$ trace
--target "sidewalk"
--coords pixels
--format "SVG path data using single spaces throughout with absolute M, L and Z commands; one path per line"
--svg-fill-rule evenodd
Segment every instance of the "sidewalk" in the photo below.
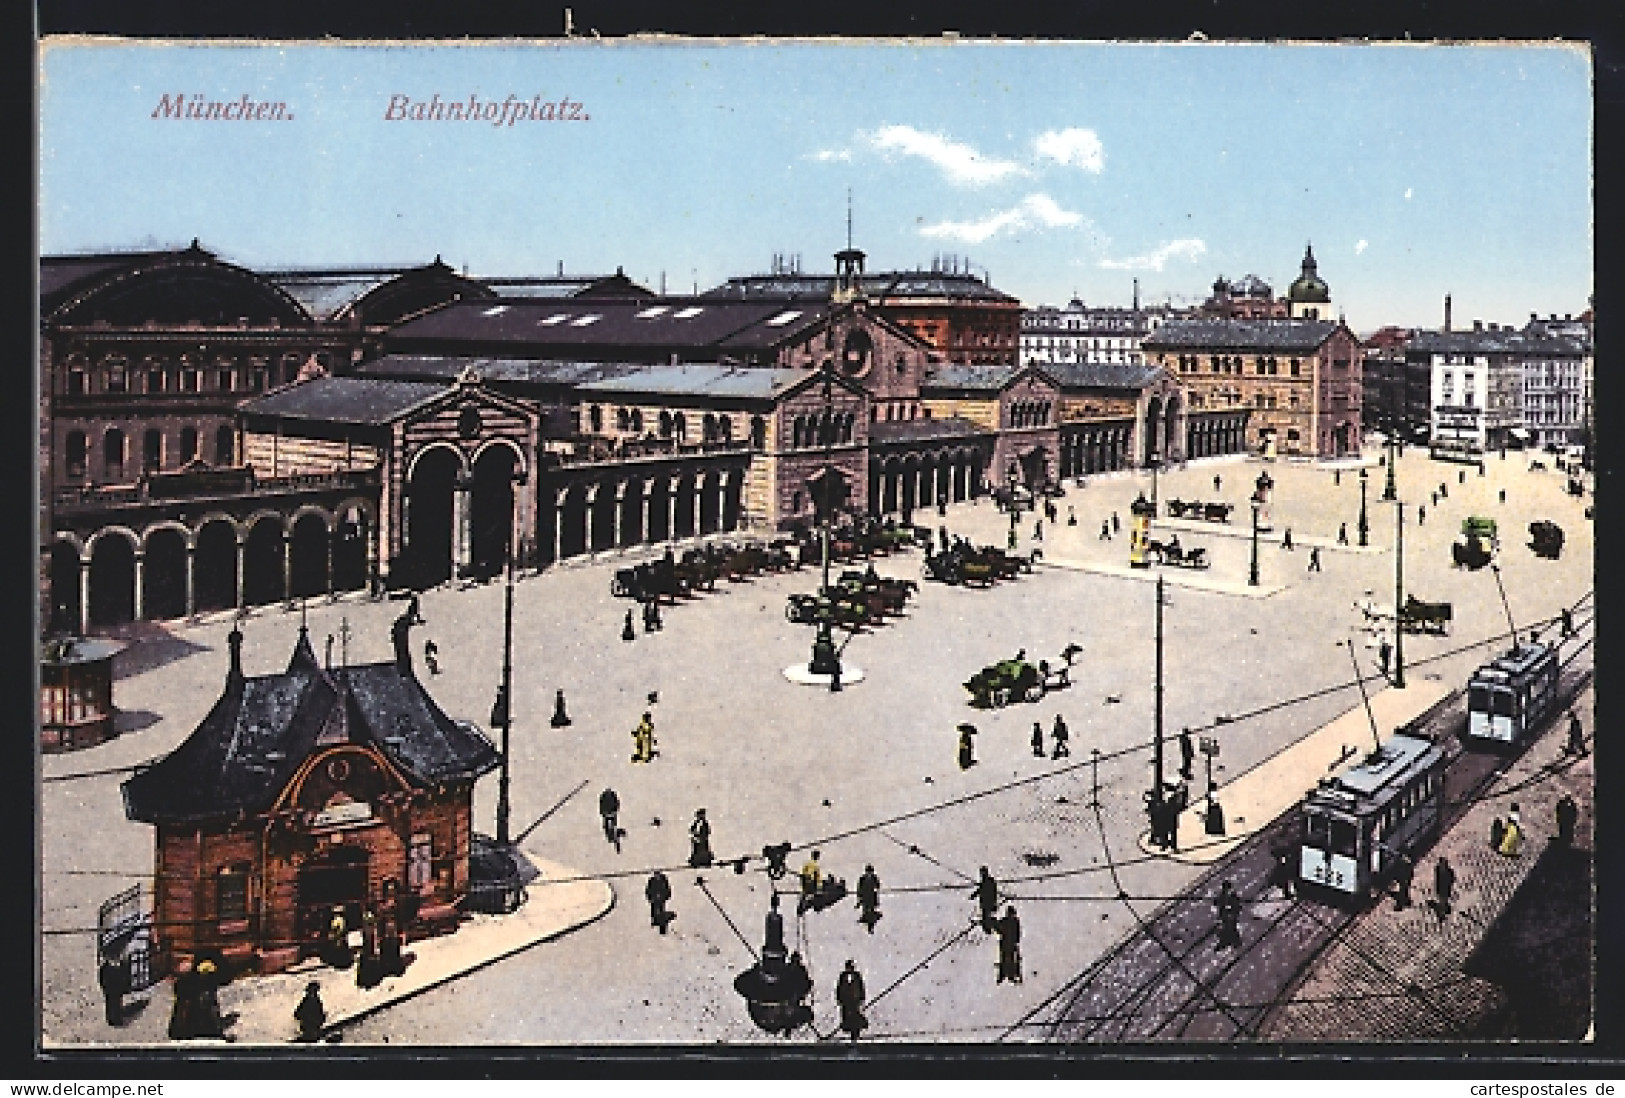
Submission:
M 1192 767 L 1198 781 L 1192 783 L 1190 806 L 1179 818 L 1178 844 L 1181 852 L 1165 856 L 1189 864 L 1210 864 L 1230 852 L 1239 842 L 1268 825 L 1303 798 L 1321 779 L 1356 765 L 1372 745 L 1371 721 L 1361 703 L 1215 790 L 1215 798 L 1224 810 L 1226 833 L 1223 837 L 1208 836 L 1205 830 L 1206 797 L 1200 793 L 1203 769 L 1200 760 Z M 1404 690 L 1387 688 L 1370 697 L 1372 713 L 1384 739 L 1446 697 L 1450 690 L 1443 681 L 1412 677 Z M 1149 844 L 1149 831 L 1140 834 L 1139 847 L 1148 854 L 1164 853 Z M 1170 773 L 1177 774 L 1177 767 L 1169 766 Z
M 1251 586 L 1244 583 L 1210 578 L 1204 570 L 1194 570 L 1171 566 L 1151 566 L 1144 568 L 1135 568 L 1127 564 L 1092 562 L 1068 558 L 1047 556 L 1036 562 L 1038 567 L 1053 567 L 1107 576 L 1153 582 L 1160 576 L 1171 586 L 1248 598 L 1267 598 L 1286 589 L 1285 584 Z
M 1361 916 L 1330 946 L 1289 1000 L 1262 1024 L 1258 1038 L 1265 1041 L 1457 1040 L 1474 1037 L 1484 1020 L 1502 1010 L 1507 996 L 1495 983 L 1464 971 L 1508 904 L 1541 859 L 1555 831 L 1555 804 L 1567 792 L 1580 807 L 1574 846 L 1589 855 L 1593 846 L 1594 756 L 1564 756 L 1565 722 L 1562 716 L 1435 845 L 1416 867 L 1412 906 L 1398 911 L 1387 897 Z M 1507 814 L 1516 801 L 1528 836 L 1520 857 L 1504 857 L 1488 848 L 1491 819 Z M 1458 875 L 1451 914 L 1441 918 L 1431 905 L 1433 870 L 1439 857 L 1446 857 Z M 1574 705 L 1588 729 L 1594 729 L 1594 694 L 1589 688 Z M 1514 958 L 1486 958 L 1497 967 L 1517 967 Z
M 612 908 L 616 896 L 607 881 L 579 879 L 580 873 L 527 849 L 523 850 L 540 875 L 528 885 L 528 901 L 515 912 L 507 916 L 475 915 L 464 921 L 455 933 L 410 942 L 405 951 L 414 958 L 402 975 L 388 978 L 370 990 L 356 986 L 355 969 L 336 970 L 312 957 L 276 975 L 241 977 L 219 989 L 222 1014 L 238 1014 L 228 1031 L 237 1046 L 294 1042 L 298 1032 L 293 1013 L 310 981 L 319 984 L 329 1032 L 382 1009 L 598 920 Z M 151 989 L 150 1000 L 124 1034 L 138 1043 L 182 1047 L 182 1043 L 167 1042 L 165 1032 L 173 1001 L 172 982 L 165 980 Z M 47 1035 L 46 1045 L 83 1042 L 83 1035 Z M 223 1045 L 223 1041 L 186 1041 L 184 1046 Z M 107 1029 L 98 1026 L 95 1042 L 106 1043 Z
M 1160 527 L 1178 531 L 1247 540 L 1251 539 L 1251 525 L 1237 526 L 1201 520 L 1162 517 L 1152 520 L 1151 529 Z M 1376 555 L 1389 552 L 1389 547 L 1376 545 L 1359 546 L 1354 544 L 1355 532 L 1350 532 L 1350 543 L 1340 544 L 1335 537 L 1305 536 L 1293 535 L 1294 550 L 1315 547 L 1329 551 L 1365 555 Z M 1273 528 L 1268 532 L 1260 529 L 1258 542 L 1279 548 L 1284 538 L 1284 528 Z

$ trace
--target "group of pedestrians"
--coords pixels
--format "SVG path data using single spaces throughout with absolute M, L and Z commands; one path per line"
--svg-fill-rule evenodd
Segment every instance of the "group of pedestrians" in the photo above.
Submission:
M 1041 723 L 1037 721 L 1033 722 L 1030 744 L 1033 757 L 1040 758 L 1062 759 L 1070 756 L 1069 742 L 1070 732 L 1061 714 L 1057 713 L 1051 732 L 1051 749 L 1046 753 L 1045 733 Z

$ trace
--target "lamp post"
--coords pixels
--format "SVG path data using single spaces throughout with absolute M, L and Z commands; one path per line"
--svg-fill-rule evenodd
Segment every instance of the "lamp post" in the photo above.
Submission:
M 1158 513 L 1158 474 L 1160 466 L 1160 454 L 1154 450 L 1149 456 L 1148 461 L 1152 475 L 1152 491 L 1151 495 L 1152 517 L 1156 517 Z
M 1362 547 L 1368 546 L 1369 527 L 1367 509 L 1368 476 L 1366 469 L 1362 468 L 1359 476 L 1361 495 L 1361 507 L 1358 519 L 1358 544 Z
M 492 712 L 492 723 L 501 728 L 501 761 L 496 812 L 496 841 L 503 845 L 509 844 L 510 800 L 510 755 L 513 608 L 514 583 L 512 522 L 510 520 L 510 533 L 508 549 L 505 588 L 503 661 L 501 681 Z
M 1397 502 L 1397 490 L 1395 469 L 1396 461 L 1396 440 L 1391 430 L 1386 441 L 1387 452 L 1387 466 L 1385 484 L 1381 500 L 1388 502 Z
M 1248 586 L 1259 586 L 1259 522 L 1260 504 L 1256 499 L 1251 502 L 1252 521 L 1251 534 L 1251 550 Z
M 824 436 L 824 503 L 821 526 L 822 548 L 822 577 L 820 594 L 825 600 L 829 600 L 830 570 L 830 525 L 832 514 L 833 471 L 832 467 L 833 421 L 832 388 L 832 369 L 827 364 L 824 369 L 823 387 L 824 411 L 822 431 Z M 840 655 L 832 638 L 831 607 L 819 620 L 808 668 L 809 674 L 830 676 L 830 691 L 840 690 Z
M 1403 650 L 1403 630 L 1400 616 L 1403 612 L 1403 527 L 1404 523 L 1403 502 L 1396 501 L 1395 604 L 1395 621 L 1394 638 L 1395 669 L 1392 684 L 1395 689 L 1405 688 Z

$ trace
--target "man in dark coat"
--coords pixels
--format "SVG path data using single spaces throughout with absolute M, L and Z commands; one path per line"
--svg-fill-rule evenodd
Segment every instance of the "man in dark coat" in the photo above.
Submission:
M 621 832 L 618 826 L 618 813 L 621 807 L 619 797 L 613 789 L 606 787 L 600 795 L 598 804 L 603 831 L 608 841 L 615 846 L 618 854 L 621 850 Z
M 123 1025 L 123 1015 L 124 997 L 130 986 L 129 963 L 126 954 L 121 951 L 117 957 L 102 957 L 99 965 L 98 982 L 104 998 L 105 1020 L 109 1026 L 118 1027 Z
M 1059 759 L 1063 757 L 1069 757 L 1069 730 L 1061 715 L 1057 714 L 1052 730 L 1054 745 L 1051 759 Z
M 1445 856 L 1440 856 L 1436 861 L 1434 873 L 1435 895 L 1435 908 L 1442 919 L 1450 913 L 1456 874 Z
M 1188 782 L 1193 780 L 1193 767 L 1195 751 L 1190 729 L 1188 727 L 1182 729 L 1179 735 L 1179 747 L 1181 755 L 1181 765 L 1179 773 L 1182 780 Z
M 1395 910 L 1402 910 L 1410 906 L 1412 901 L 1410 891 L 1414 874 L 1414 864 L 1409 856 L 1401 853 L 1396 864 L 1394 876 L 1395 890 Z
M 629 608 L 626 612 L 620 639 L 627 642 L 635 640 L 636 634 L 633 624 L 633 614 Z
M 1234 890 L 1232 882 L 1227 880 L 1222 884 L 1220 892 L 1215 901 L 1215 905 L 1219 920 L 1219 930 L 1216 942 L 1216 949 L 1238 947 L 1242 944 L 1239 929 L 1239 919 L 1241 911 L 1241 900 Z
M 1294 848 L 1285 844 L 1272 849 L 1273 863 L 1269 879 L 1269 885 L 1280 889 L 1285 899 L 1293 899 L 1293 887 L 1295 875 L 1292 857 Z
M 996 923 L 998 892 L 997 884 L 986 866 L 981 866 L 979 874 L 979 878 L 972 891 L 979 905 L 980 923 L 985 932 L 993 932 Z
M 299 1027 L 299 1040 L 303 1042 L 314 1042 L 318 1040 L 326 1020 L 326 1011 L 320 997 L 320 983 L 311 980 L 306 986 L 304 994 L 294 1011 L 294 1015 Z
M 1572 708 L 1568 715 L 1568 727 L 1567 738 L 1564 749 L 1564 753 L 1577 755 L 1582 757 L 1588 754 L 1583 733 L 1582 722 Z
M 1557 827 L 1557 842 L 1564 847 L 1572 846 L 1578 819 L 1578 805 L 1571 795 L 1565 794 L 1558 802 L 1555 808 Z
M 704 807 L 697 810 L 689 831 L 691 842 L 691 852 L 688 863 L 691 868 L 705 868 L 713 864 L 714 857 L 710 846 L 711 828 Z
M 862 1011 L 867 996 L 863 980 L 852 959 L 848 959 L 836 983 L 836 996 L 841 1012 L 840 1029 L 848 1034 L 853 1041 L 858 1040 L 860 1032 L 869 1025 Z
M 568 727 L 572 723 L 567 713 L 564 692 L 560 687 L 556 693 L 554 712 L 550 722 L 552 727 L 557 728 Z
M 861 912 L 859 921 L 865 925 L 869 933 L 873 934 L 875 925 L 882 916 L 879 910 L 880 902 L 880 882 L 872 864 L 865 866 L 864 872 L 858 880 L 856 890 L 858 906 Z
M 1044 758 L 1046 754 L 1044 743 L 1044 733 L 1040 722 L 1035 721 L 1032 728 L 1031 741 L 1031 747 L 1034 757 Z
M 656 871 L 646 883 L 645 894 L 650 907 L 651 925 L 657 928 L 662 935 L 666 934 L 669 922 L 675 916 L 665 908 L 672 895 L 670 883 L 664 873 Z
M 1020 922 L 1013 905 L 1007 905 L 1003 917 L 997 920 L 994 927 L 999 939 L 999 954 L 997 983 L 1002 983 L 1007 979 L 1017 983 L 1022 983 L 1021 956 L 1020 950 L 1021 930 Z
M 961 770 L 966 770 L 975 765 L 973 738 L 977 731 L 971 724 L 961 724 L 957 727 L 959 732 L 958 747 L 958 764 Z
M 784 961 L 788 952 L 786 948 L 783 916 L 780 912 L 780 895 L 775 891 L 770 898 L 770 909 L 764 921 L 764 941 L 762 956 L 764 964 L 776 965 Z

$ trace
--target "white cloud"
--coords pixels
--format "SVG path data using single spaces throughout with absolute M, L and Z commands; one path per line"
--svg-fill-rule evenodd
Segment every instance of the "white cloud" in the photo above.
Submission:
M 1413 192 L 1411 188 L 1407 188 L 1403 195 L 1404 199 L 1409 200 L 1412 198 Z
M 1176 259 L 1194 262 L 1204 256 L 1207 249 L 1204 241 L 1196 238 L 1183 238 L 1164 243 L 1147 254 L 1121 259 L 1102 258 L 1098 264 L 1102 269 L 1121 270 L 1143 270 L 1162 271 L 1169 260 Z
M 1356 255 L 1362 254 L 1368 246 L 1368 242 L 1363 238 L 1356 243 L 1354 250 Z
M 848 149 L 823 149 L 810 154 L 806 158 L 819 162 L 851 162 L 853 153 Z
M 1077 128 L 1068 128 L 1060 131 L 1046 131 L 1038 135 L 1034 141 L 1035 151 L 1040 158 L 1046 158 L 1064 166 L 1074 166 L 1091 173 L 1098 174 L 1102 172 L 1104 163 L 1104 149 L 1098 137 L 1092 130 Z
M 971 244 L 981 243 L 1001 233 L 1033 228 L 1073 228 L 1085 224 L 1086 220 L 1081 214 L 1063 209 L 1046 194 L 1028 195 L 1014 207 L 992 213 L 981 219 L 972 221 L 944 221 L 922 227 L 919 235 L 932 238 L 945 238 Z
M 919 157 L 939 168 L 953 184 L 980 186 L 1028 173 L 1022 166 L 1012 161 L 985 156 L 969 145 L 954 141 L 941 134 L 924 132 L 905 125 L 886 125 L 862 136 L 873 148 L 889 156 L 895 154 Z

